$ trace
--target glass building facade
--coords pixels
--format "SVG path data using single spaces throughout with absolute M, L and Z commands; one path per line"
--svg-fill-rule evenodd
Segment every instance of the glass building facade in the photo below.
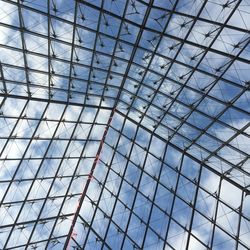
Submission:
M 244 250 L 250 249 L 250 45 L 250 0 L 25 0 L 0 0 L 0 249 L 76 249 L 133 249 Z

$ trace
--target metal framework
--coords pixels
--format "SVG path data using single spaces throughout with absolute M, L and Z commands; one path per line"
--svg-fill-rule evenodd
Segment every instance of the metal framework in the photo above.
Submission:
M 188 249 L 192 250 L 211 249 L 230 249 L 245 250 L 250 249 L 250 161 L 249 157 L 250 141 L 250 0 L 59 0 L 0 0 L 0 249 Z

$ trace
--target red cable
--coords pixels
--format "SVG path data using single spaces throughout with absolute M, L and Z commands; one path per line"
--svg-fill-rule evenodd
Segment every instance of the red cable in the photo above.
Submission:
M 81 205 L 85 196 L 89 185 L 91 180 L 93 179 L 93 174 L 97 164 L 99 160 L 100 153 L 101 153 L 104 142 L 110 125 L 114 114 L 115 113 L 115 109 L 114 108 L 111 112 L 109 119 L 104 131 L 99 147 L 93 164 L 89 174 L 88 173 L 88 178 L 83 191 L 80 195 L 80 197 L 78 200 L 76 208 L 74 213 L 70 230 L 70 237 L 66 239 L 66 242 L 65 242 L 67 245 L 66 250 L 69 250 L 70 246 L 70 243 L 71 239 L 75 239 L 76 235 L 77 237 L 77 233 L 74 229 L 75 223 L 76 223 L 77 215 L 79 214 Z M 68 240 L 68 244 L 67 242 Z

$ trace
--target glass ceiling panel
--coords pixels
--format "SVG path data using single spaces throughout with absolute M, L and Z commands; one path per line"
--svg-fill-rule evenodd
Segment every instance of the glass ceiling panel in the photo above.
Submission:
M 250 96 L 249 91 L 250 25 L 250 4 L 248 0 L 221 1 L 199 0 L 173 0 L 169 1 L 153 0 L 21 0 L 0 0 L 0 249 L 212 249 L 250 249 L 250 161 L 249 157 L 250 139 Z

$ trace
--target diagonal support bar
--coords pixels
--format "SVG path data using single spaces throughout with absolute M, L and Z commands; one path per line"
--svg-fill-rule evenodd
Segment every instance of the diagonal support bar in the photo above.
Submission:
M 102 137 L 94 162 L 90 171 L 88 175 L 88 177 L 82 193 L 81 194 L 79 199 L 77 205 L 75 212 L 73 216 L 72 223 L 66 240 L 64 246 L 64 250 L 66 250 L 70 249 L 70 242 L 72 238 L 76 235 L 76 232 L 74 231 L 74 227 L 77 220 L 78 216 L 80 212 L 81 207 L 85 197 L 89 186 L 92 179 L 93 179 L 93 175 L 96 167 L 99 160 L 100 154 L 102 150 L 104 142 L 114 115 L 115 113 L 115 109 L 116 108 L 112 109 L 111 113 L 103 134 Z

